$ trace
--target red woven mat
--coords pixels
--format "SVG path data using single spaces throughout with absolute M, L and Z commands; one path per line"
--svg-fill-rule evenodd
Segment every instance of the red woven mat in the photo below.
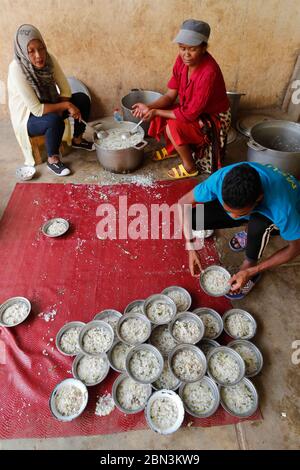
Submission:
M 118 207 L 118 197 L 128 195 L 128 204 L 143 203 L 150 208 L 150 204 L 173 203 L 194 186 L 194 181 L 168 182 L 158 183 L 150 187 L 131 185 L 108 186 L 59 184 L 17 184 L 0 223 L 0 303 L 13 296 L 25 296 L 32 302 L 32 311 L 25 323 L 13 328 L 0 328 L 0 438 L 23 438 L 105 434 L 147 428 L 143 413 L 127 416 L 115 409 L 107 418 L 94 415 L 97 396 L 110 391 L 116 374 L 112 372 L 103 384 L 89 388 L 89 404 L 82 416 L 70 423 L 61 423 L 53 418 L 48 407 L 49 396 L 56 383 L 70 376 L 72 358 L 62 356 L 55 348 L 55 335 L 66 322 L 76 320 L 91 321 L 96 313 L 106 308 L 112 308 L 122 311 L 130 301 L 157 293 L 169 285 L 180 285 L 189 290 L 193 299 L 192 307 L 210 306 L 222 313 L 231 306 L 225 298 L 215 299 L 207 296 L 200 290 L 198 281 L 190 276 L 187 263 L 187 256 L 181 240 L 121 240 L 103 241 L 96 238 L 96 226 L 100 219 L 95 213 L 100 203 L 109 202 Z M 39 230 L 44 221 L 54 217 L 64 217 L 70 221 L 71 229 L 66 235 L 58 239 L 47 238 Z M 212 418 L 200 420 L 187 416 L 185 424 L 192 422 L 194 426 L 212 426 L 236 423 L 241 420 L 232 417 L 220 408 Z M 212 240 L 208 240 L 202 254 L 202 263 L 207 266 L 217 260 L 217 254 Z M 259 411 L 250 420 L 261 419 Z

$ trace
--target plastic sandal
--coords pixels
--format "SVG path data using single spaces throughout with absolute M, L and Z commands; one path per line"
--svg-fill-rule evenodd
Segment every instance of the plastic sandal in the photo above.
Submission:
M 174 167 L 169 171 L 172 171 L 173 172 L 175 176 L 171 175 L 168 171 L 168 175 L 170 178 L 177 179 L 182 179 L 196 176 L 199 174 L 198 170 L 192 173 L 188 173 L 182 164 L 179 164 L 178 167 Z
M 245 250 L 247 243 L 247 232 L 245 231 L 242 231 L 238 232 L 233 236 L 229 242 L 229 246 L 232 251 L 236 252 L 240 252 Z M 237 248 L 234 246 L 237 242 L 240 246 L 240 248 Z
M 257 274 L 254 278 L 250 279 L 240 291 L 239 293 L 230 293 L 225 295 L 225 297 L 231 300 L 240 300 L 250 293 L 253 288 L 260 279 L 261 278 L 261 274 Z
M 170 158 L 174 158 L 178 156 L 178 154 L 177 153 L 173 154 L 168 154 L 168 152 L 166 148 L 164 147 L 160 149 L 155 151 L 152 160 L 155 161 L 160 161 L 165 160 Z

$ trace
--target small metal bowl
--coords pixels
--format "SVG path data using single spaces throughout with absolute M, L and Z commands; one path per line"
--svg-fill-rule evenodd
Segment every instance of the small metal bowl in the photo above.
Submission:
M 69 422 L 80 416 L 86 407 L 88 402 L 88 392 L 87 388 L 84 383 L 76 379 L 72 378 L 68 378 L 57 384 L 51 394 L 49 402 L 50 410 L 53 416 L 60 421 Z M 57 409 L 55 399 L 60 389 L 66 385 L 75 386 L 81 390 L 83 394 L 83 400 L 82 404 L 78 413 L 73 415 L 67 416 L 62 415 Z
M 124 380 L 129 378 L 127 374 L 123 373 L 123 374 L 119 375 L 114 382 L 112 388 L 112 396 L 115 404 L 118 409 L 122 412 L 126 414 L 133 414 L 138 413 L 144 410 L 146 406 L 148 400 L 151 395 L 152 391 L 152 388 L 150 384 L 139 384 L 142 385 L 146 388 L 148 397 L 143 406 L 138 408 L 134 410 L 130 410 L 123 407 L 120 403 L 118 399 L 118 393 L 117 395 L 118 387 Z
M 220 402 L 223 408 L 231 415 L 237 417 L 244 418 L 252 416 L 256 411 L 258 407 L 258 402 L 259 400 L 257 391 L 254 385 L 249 379 L 245 378 L 244 377 L 240 383 L 244 383 L 247 387 L 252 393 L 254 400 L 253 406 L 251 408 L 248 412 L 243 413 L 239 413 L 229 408 L 224 399 L 222 395 L 223 389 L 228 389 L 232 388 L 230 386 L 226 387 L 221 386 L 220 389 Z
M 201 350 L 204 354 L 207 359 L 208 353 L 208 352 L 214 348 L 222 346 L 216 341 L 211 339 L 202 339 L 197 345 Z M 206 353 L 204 349 L 206 347 L 210 347 L 210 350 L 207 352 Z
M 97 320 L 93 320 L 85 325 L 82 329 L 79 336 L 79 345 L 80 349 L 83 354 L 88 355 L 96 356 L 102 353 L 103 352 L 107 352 L 111 347 L 114 341 L 114 333 L 112 327 L 107 323 L 103 321 Z M 105 348 L 105 350 L 94 353 L 92 353 L 85 351 L 83 344 L 83 339 L 85 334 L 91 329 L 95 328 L 98 327 L 104 329 L 109 333 L 110 337 L 110 341 L 109 345 Z
M 59 237 L 63 235 L 68 231 L 69 227 L 69 223 L 66 219 L 60 218 L 56 218 L 49 220 L 43 224 L 42 229 L 43 234 L 48 237 L 53 238 Z M 59 222 L 63 224 L 64 226 L 64 231 L 61 233 L 57 235 L 52 235 L 48 233 L 49 227 L 55 222 Z
M 151 334 L 151 324 L 147 317 L 146 316 L 142 314 L 138 314 L 128 313 L 120 318 L 117 325 L 116 332 L 117 336 L 120 340 L 121 341 L 130 346 L 135 346 L 139 344 L 142 344 L 148 340 Z M 124 338 L 122 336 L 121 332 L 121 328 L 124 322 L 128 321 L 130 319 L 134 319 L 138 320 L 146 325 L 147 329 L 147 334 L 143 340 L 144 341 L 140 341 L 136 340 L 132 342 L 130 342 Z
M 91 358 L 93 356 L 90 356 L 80 353 L 75 358 L 72 365 L 72 373 L 74 378 L 79 380 L 85 384 L 87 386 L 94 386 L 104 381 L 108 374 L 110 369 L 110 365 L 106 354 L 104 353 L 98 355 L 93 357 L 100 357 L 104 359 L 106 364 L 104 373 L 96 382 L 90 383 L 89 383 L 85 381 L 79 377 L 77 369 L 79 365 L 79 364 L 83 357 L 89 357 Z
M 253 377 L 259 374 L 262 369 L 263 365 L 263 357 L 260 350 L 251 342 L 247 340 L 235 340 L 230 342 L 227 346 L 233 349 L 237 352 L 235 348 L 240 345 L 243 346 L 247 347 L 253 351 L 256 357 L 257 367 L 255 371 L 251 373 L 247 373 L 247 365 L 245 360 L 244 359 L 245 365 L 245 377 Z M 239 352 L 238 355 L 239 353 L 243 359 L 243 357 Z
M 219 389 L 215 382 L 210 378 L 206 376 L 204 376 L 199 382 L 207 384 L 208 386 L 212 392 L 214 399 L 214 404 L 208 411 L 200 413 L 202 412 L 197 413 L 196 411 L 191 410 L 186 402 L 185 403 L 184 396 L 184 390 L 186 386 L 191 385 L 189 384 L 182 384 L 179 389 L 179 395 L 181 398 L 183 402 L 184 407 L 187 413 L 197 418 L 206 418 L 211 416 L 215 413 L 219 406 L 220 402 L 220 396 Z M 194 383 L 197 384 L 197 382 Z
M 124 365 L 124 369 L 117 368 L 115 364 L 112 359 L 112 357 L 113 351 L 116 346 L 121 343 L 128 348 L 128 353 L 131 347 L 122 341 L 116 340 L 108 352 L 107 355 L 110 365 L 110 367 L 114 370 L 118 372 L 124 373 L 126 371 Z M 126 361 L 126 356 L 125 359 Z
M 193 309 L 193 313 L 197 315 L 201 320 L 201 315 L 204 314 L 209 314 L 215 318 L 218 323 L 219 327 L 218 333 L 213 336 L 208 336 L 206 335 L 205 326 L 204 322 L 202 321 L 204 325 L 204 333 L 203 338 L 206 339 L 211 339 L 213 340 L 219 337 L 222 333 L 224 327 L 222 318 L 219 314 L 218 312 L 213 309 L 205 307 L 201 307 L 194 310 Z
M 168 356 L 171 351 L 178 343 L 173 339 L 172 335 L 170 335 L 169 328 L 168 324 L 163 324 L 161 325 L 157 325 L 152 328 L 151 336 L 150 337 L 148 343 L 153 345 L 153 346 L 157 348 L 164 357 L 168 357 Z M 175 343 L 171 346 L 168 351 L 161 351 L 161 349 L 156 345 L 155 341 L 153 341 L 154 336 L 157 332 L 157 331 L 162 329 L 162 328 L 167 330 L 171 340 Z
M 167 435 L 171 434 L 175 432 L 179 429 L 182 424 L 184 417 L 184 407 L 181 399 L 177 393 L 173 391 L 169 390 L 161 390 L 153 393 L 149 399 L 147 405 L 145 409 L 145 414 L 146 420 L 150 428 L 151 429 L 156 432 L 163 435 Z M 151 407 L 155 400 L 159 399 L 163 399 L 167 398 L 172 400 L 176 406 L 178 411 L 178 415 L 175 423 L 169 428 L 165 429 L 161 429 L 156 426 L 151 417 Z
M 83 322 L 78 321 L 74 321 L 72 322 L 66 323 L 58 332 L 56 336 L 56 347 L 61 354 L 68 356 L 75 356 L 80 352 L 80 348 L 79 350 L 74 352 L 75 353 L 68 353 L 66 352 L 62 349 L 60 344 L 62 336 L 69 330 L 72 328 L 74 328 L 78 327 L 83 328 L 86 324 Z
M 192 383 L 202 379 L 206 372 L 207 364 L 205 356 L 203 353 L 197 346 L 189 344 L 180 344 L 173 349 L 168 356 L 169 366 L 172 372 L 178 379 L 184 383 Z M 197 378 L 192 379 L 188 380 L 176 374 L 173 367 L 173 360 L 176 354 L 183 350 L 189 350 L 194 352 L 198 358 L 202 366 L 202 371 Z
M 214 271 L 222 273 L 227 277 L 228 281 L 231 277 L 230 273 L 224 268 L 220 266 L 215 265 L 211 265 L 201 272 L 200 277 L 200 285 L 203 291 L 208 295 L 214 297 L 220 297 L 230 292 L 231 287 L 230 285 L 226 286 L 223 291 L 216 294 L 211 292 L 207 290 L 204 283 L 204 279 L 206 274 L 211 271 Z
M 176 385 L 175 385 L 172 387 L 164 387 L 158 388 L 156 384 L 156 383 L 160 378 L 160 376 L 157 380 L 157 381 L 152 383 L 152 388 L 157 391 L 159 390 L 166 389 L 170 390 L 175 391 L 180 387 L 181 383 L 181 381 L 175 377 L 173 373 L 170 368 L 167 358 L 164 358 L 164 366 L 165 368 L 166 363 L 171 374 L 176 380 Z
M 225 312 L 223 316 L 224 330 L 228 335 L 235 339 L 241 339 L 248 340 L 254 337 L 256 333 L 257 329 L 257 324 L 253 316 L 248 312 L 244 310 L 235 308 L 229 310 Z M 226 325 L 226 321 L 232 314 L 241 314 L 245 316 L 251 323 L 253 327 L 253 333 L 247 336 L 243 337 L 236 336 L 229 332 L 229 331 Z
M 113 309 L 106 309 L 100 312 L 95 315 L 94 320 L 99 320 L 103 321 L 107 323 L 113 328 L 114 332 L 114 337 L 116 340 L 116 332 L 117 324 L 115 327 L 109 322 L 112 320 L 116 320 L 118 323 L 118 321 L 122 316 L 121 312 L 117 311 Z
M 151 323 L 155 325 L 159 325 L 169 323 L 176 314 L 177 313 L 177 309 L 175 303 L 168 296 L 161 294 L 154 294 L 149 297 L 144 301 L 144 305 L 143 307 L 144 313 Z M 166 304 L 171 307 L 172 311 L 172 314 L 170 318 L 166 320 L 160 321 L 156 321 L 148 317 L 147 309 L 152 303 L 156 302 L 159 301 Z
M 27 181 L 32 179 L 36 172 L 36 171 L 35 167 L 31 166 L 23 166 L 18 168 L 17 169 L 15 173 L 15 174 L 18 179 L 22 181 Z
M 169 324 L 169 331 L 174 340 L 178 343 L 182 343 L 179 339 L 174 336 L 173 331 L 174 326 L 177 321 L 183 321 L 185 320 L 196 323 L 196 324 L 199 328 L 199 334 L 197 338 L 193 341 L 192 342 L 184 341 L 184 343 L 189 344 L 195 344 L 199 342 L 202 338 L 204 334 L 204 325 L 202 321 L 198 316 L 193 313 L 189 312 L 184 312 L 177 314 L 174 318 Z
M 29 315 L 31 311 L 31 305 L 30 301 L 26 298 L 22 297 L 14 297 L 7 300 L 3 303 L 1 304 L 0 309 L 0 326 L 7 327 L 14 327 L 22 323 L 26 320 Z M 3 316 L 6 310 L 10 307 L 17 303 L 21 303 L 25 304 L 27 308 L 27 312 L 23 318 L 23 319 L 18 322 L 11 325 L 8 324 L 3 321 Z
M 214 349 L 208 353 L 207 360 L 207 372 L 210 378 L 211 378 L 217 383 L 222 386 L 231 386 L 235 385 L 241 381 L 244 378 L 245 374 L 245 364 L 241 356 L 232 349 L 228 347 L 224 346 L 221 346 Z M 234 358 L 238 365 L 239 369 L 239 374 L 236 380 L 233 382 L 229 384 L 221 381 L 220 379 L 216 378 L 210 370 L 210 361 L 213 355 L 220 353 L 221 352 L 222 352 L 226 353 Z
M 144 304 L 144 300 L 134 300 L 127 305 L 124 311 L 124 314 L 133 313 L 137 313 L 144 314 L 143 306 Z
M 164 362 L 163 357 L 157 348 L 149 344 L 142 344 L 132 348 L 127 355 L 125 364 L 126 372 L 132 379 L 138 383 L 143 384 L 149 384 L 155 382 L 160 376 L 163 370 Z M 152 352 L 158 360 L 159 364 L 159 370 L 156 376 L 150 378 L 152 379 L 142 380 L 136 377 L 132 372 L 130 366 L 130 362 L 132 358 L 138 351 L 143 351 L 141 350 L 146 350 Z
M 170 286 L 162 291 L 161 294 L 169 296 L 175 303 L 176 305 L 177 310 L 178 314 L 180 312 L 189 311 L 192 301 L 191 296 L 187 290 L 179 286 Z M 186 299 L 186 303 L 184 307 L 185 308 L 179 308 L 178 306 L 172 297 L 172 292 L 176 292 L 176 291 L 184 295 Z

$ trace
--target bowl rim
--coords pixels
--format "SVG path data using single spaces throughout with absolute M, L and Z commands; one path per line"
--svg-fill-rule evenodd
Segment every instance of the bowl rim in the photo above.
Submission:
M 169 366 L 172 372 L 175 376 L 177 378 L 183 383 L 192 383 L 197 382 L 197 381 L 202 379 L 206 372 L 207 368 L 207 362 L 206 358 L 204 354 L 200 349 L 200 348 L 195 345 L 191 344 L 190 344 L 183 343 L 179 344 L 170 352 L 168 356 Z M 173 369 L 172 364 L 173 357 L 174 357 L 177 352 L 184 349 L 188 349 L 194 351 L 198 356 L 204 366 L 203 371 L 200 376 L 195 379 L 191 380 L 184 380 L 176 375 L 176 374 Z
M 140 384 L 146 385 L 147 384 L 151 384 L 157 380 L 160 376 L 163 370 L 164 363 L 164 359 L 162 355 L 159 350 L 150 344 L 146 343 L 142 343 L 142 344 L 132 347 L 130 351 L 128 353 L 126 357 L 125 365 L 125 369 L 127 374 L 131 379 Z M 130 361 L 133 355 L 137 352 L 142 349 L 150 351 L 155 355 L 159 362 L 159 371 L 154 378 L 151 379 L 151 382 L 149 379 L 146 381 L 136 378 L 132 373 L 129 366 Z
M 63 351 L 60 345 L 60 341 L 63 334 L 67 331 L 72 328 L 79 327 L 83 328 L 86 324 L 86 323 L 79 321 L 72 321 L 64 324 L 59 330 L 56 335 L 55 344 L 58 351 L 62 354 L 66 356 L 75 356 L 79 354 L 79 352 L 75 353 L 67 353 Z
M 164 289 L 163 290 L 161 293 L 163 295 L 167 295 L 168 297 L 168 293 L 166 292 L 175 291 L 179 291 L 185 295 L 186 295 L 187 301 L 187 307 L 183 310 L 178 310 L 176 303 L 175 306 L 176 304 L 177 313 L 186 312 L 184 311 L 189 311 L 189 307 L 190 308 L 192 303 L 192 299 L 190 293 L 184 288 L 180 286 L 177 286 L 173 285 L 175 286 L 170 286 Z
M 200 342 L 203 337 L 205 329 L 205 327 L 202 321 L 197 315 L 193 313 L 188 311 L 184 311 L 184 312 L 177 313 L 173 319 L 169 322 L 168 326 L 169 332 L 174 340 L 179 344 L 194 344 L 194 345 Z M 176 321 L 181 320 L 182 317 L 182 319 L 186 318 L 190 318 L 192 322 L 193 321 L 199 326 L 200 330 L 200 334 L 199 336 L 194 342 L 190 343 L 181 343 L 178 339 L 177 340 L 173 334 L 173 328 Z
M 181 426 L 183 422 L 185 414 L 185 411 L 183 403 L 180 397 L 175 391 L 169 390 L 161 389 L 163 390 L 156 391 L 152 394 L 148 400 L 147 404 L 145 408 L 145 418 L 147 423 L 151 430 L 159 434 L 164 435 L 168 435 L 173 433 L 177 431 Z M 152 403 L 157 399 L 166 397 L 172 399 L 176 403 L 178 411 L 178 417 L 176 423 L 170 428 L 163 430 L 160 429 L 155 426 L 150 416 L 150 412 Z
M 136 300 L 135 300 L 131 302 L 125 307 L 124 312 L 123 314 L 125 315 L 126 313 L 126 315 L 130 313 L 134 313 L 135 312 L 131 312 L 130 307 L 134 308 L 137 304 L 143 305 L 144 301 L 143 299 L 138 299 Z M 143 311 L 143 306 L 142 309 Z
M 98 356 L 91 356 L 86 354 L 80 353 L 78 354 L 77 354 L 73 361 L 72 366 L 72 373 L 74 378 L 80 381 L 86 385 L 87 387 L 94 386 L 99 384 L 105 380 L 109 372 L 110 366 L 106 353 L 102 353 L 97 355 Z M 77 370 L 79 363 L 83 357 L 100 357 L 104 359 L 105 359 L 106 365 L 106 369 L 104 375 L 94 383 L 88 383 L 81 379 L 79 377 Z
M 151 324 L 149 320 L 145 315 L 138 313 L 127 313 L 126 315 L 122 315 L 119 319 L 118 324 L 117 322 L 116 332 L 117 338 L 122 342 L 132 347 L 145 343 L 149 338 L 151 334 Z M 148 331 L 147 335 L 143 341 L 139 342 L 131 343 L 122 338 L 120 330 L 122 325 L 124 322 L 129 320 L 130 319 L 138 319 L 144 322 L 147 326 Z
M 229 408 L 228 407 L 222 397 L 222 389 L 226 388 L 230 388 L 230 386 L 228 387 L 224 386 L 220 386 L 220 403 L 224 410 L 228 413 L 233 416 L 242 418 L 246 418 L 251 416 L 257 411 L 259 403 L 259 396 L 256 388 L 252 381 L 251 382 L 248 378 L 244 377 L 237 385 L 243 383 L 250 388 L 253 393 L 255 402 L 255 406 L 247 413 L 238 413 L 233 411 Z
M 199 307 L 195 309 L 194 308 L 193 313 L 197 315 L 201 318 L 201 313 L 208 313 L 212 315 L 218 322 L 221 328 L 217 334 L 216 336 L 210 337 L 205 336 L 205 324 L 204 327 L 204 332 L 203 339 L 209 339 L 213 340 L 217 338 L 222 334 L 224 327 L 222 316 L 215 310 L 209 307 Z
M 227 346 L 222 346 L 218 347 L 217 347 L 213 349 L 208 353 L 207 358 L 207 373 L 210 378 L 215 381 L 218 385 L 225 386 L 233 386 L 239 383 L 245 376 L 245 365 L 244 361 L 240 355 L 235 351 Z M 238 377 L 235 382 L 228 384 L 222 382 L 218 379 L 214 377 L 212 373 L 210 372 L 209 363 L 210 360 L 213 355 L 224 350 L 236 359 L 240 367 L 240 372 Z
M 51 413 L 57 420 L 65 422 L 69 422 L 75 419 L 81 415 L 85 409 L 87 405 L 88 401 L 88 390 L 86 386 L 82 381 L 72 378 L 67 378 L 57 383 L 53 389 L 50 396 L 49 401 L 49 406 Z M 83 403 L 78 413 L 74 415 L 72 415 L 65 417 L 58 412 L 54 406 L 55 400 L 55 395 L 62 386 L 68 383 L 72 384 L 80 388 L 83 392 L 84 398 Z
M 8 328 L 11 328 L 19 325 L 23 323 L 28 317 L 31 312 L 32 306 L 30 300 L 22 296 L 15 296 L 17 297 L 12 297 L 4 301 L 0 306 L 0 326 Z M 27 313 L 22 320 L 12 325 L 7 325 L 7 324 L 3 322 L 2 317 L 7 308 L 8 308 L 16 303 L 20 303 L 18 302 L 23 302 L 27 307 Z
M 186 412 L 191 415 L 197 418 L 206 418 L 211 416 L 216 412 L 219 407 L 220 403 L 220 395 L 219 388 L 215 381 L 213 380 L 209 377 L 205 375 L 203 378 L 198 381 L 193 383 L 196 384 L 197 382 L 201 382 L 203 381 L 208 384 L 214 396 L 215 400 L 214 404 L 211 409 L 204 413 L 198 414 L 190 409 L 186 403 L 183 397 L 184 389 L 187 385 L 191 385 L 187 383 L 183 383 L 179 388 L 179 395 L 181 398 Z
M 42 233 L 46 236 L 50 238 L 57 238 L 63 236 L 69 230 L 70 226 L 69 222 L 65 219 L 60 217 L 56 217 L 51 219 L 50 219 L 45 222 L 44 223 L 41 228 Z M 58 235 L 50 235 L 47 233 L 47 229 L 51 224 L 55 222 L 56 221 L 62 222 L 65 225 L 66 229 L 64 232 Z
M 254 351 L 258 359 L 258 366 L 256 371 L 251 374 L 247 374 L 246 371 L 246 363 L 245 366 L 245 376 L 246 378 L 253 377 L 259 374 L 261 371 L 263 367 L 263 356 L 260 350 L 255 344 L 248 340 L 241 339 L 237 339 L 228 343 L 228 347 L 232 348 L 235 345 L 241 344 L 247 346 Z
M 143 307 L 144 314 L 153 325 L 157 325 L 168 324 L 175 316 L 177 312 L 177 308 L 175 302 L 169 297 L 163 294 L 153 294 L 151 295 L 145 299 Z M 156 301 L 160 300 L 170 305 L 173 311 L 171 318 L 169 320 L 160 322 L 156 322 L 150 319 L 147 314 L 147 308 L 150 303 Z
M 170 371 L 171 373 L 177 381 L 177 385 L 176 386 L 172 388 L 168 388 L 168 390 L 170 390 L 174 391 L 178 390 L 182 382 L 176 377 L 175 376 L 171 370 L 168 362 L 168 358 L 164 356 L 163 355 L 164 362 L 164 366 L 166 362 L 167 363 Z M 162 390 L 163 389 L 158 389 L 154 384 L 156 383 L 154 382 L 151 384 L 153 389 L 156 391 Z M 159 380 L 159 379 L 160 378 L 156 379 Z
M 251 339 L 256 335 L 257 329 L 257 323 L 254 317 L 247 311 L 243 309 L 237 308 L 231 308 L 224 313 L 223 316 L 224 331 L 225 331 L 227 335 L 234 339 L 240 339 L 247 340 Z M 226 326 L 226 319 L 231 315 L 235 313 L 240 313 L 245 316 L 250 320 L 254 327 L 253 334 L 246 336 L 248 337 L 242 337 L 244 338 L 234 336 L 230 333 L 229 332 Z
M 132 378 L 128 376 L 128 374 L 124 372 L 119 375 L 115 380 L 112 386 L 112 396 L 116 407 L 122 412 L 126 414 L 135 414 L 140 412 L 144 410 L 147 404 L 147 402 L 150 396 L 151 396 L 152 390 L 151 384 L 138 384 L 147 387 L 148 391 L 147 392 L 148 396 L 144 406 L 139 408 L 135 410 L 128 410 L 120 405 L 120 404 L 117 398 L 117 389 L 120 384 L 123 380 L 128 379 L 133 380 Z
M 227 269 L 222 266 L 218 265 L 211 265 L 207 267 L 200 273 L 200 278 L 199 280 L 200 286 L 205 293 L 210 296 L 215 297 L 221 297 L 229 293 L 231 288 L 230 284 L 221 294 L 213 294 L 206 290 L 206 289 L 203 284 L 203 278 L 207 272 L 214 270 L 218 271 L 222 271 L 224 274 L 228 275 L 228 281 L 231 277 L 231 275 Z
M 83 349 L 83 338 L 86 333 L 92 328 L 101 327 L 108 330 L 111 336 L 111 340 L 109 346 L 105 351 L 100 351 L 103 352 L 107 352 L 111 347 L 114 341 L 114 332 L 111 326 L 107 323 L 101 320 L 92 320 L 83 327 L 80 332 L 79 337 L 79 342 L 80 352 L 81 352 L 86 355 L 97 356 L 102 353 L 99 352 L 95 353 L 89 353 Z

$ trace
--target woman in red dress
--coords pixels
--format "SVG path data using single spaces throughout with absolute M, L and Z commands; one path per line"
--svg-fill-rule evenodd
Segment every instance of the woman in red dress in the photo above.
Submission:
M 182 163 L 169 170 L 168 175 L 172 178 L 179 179 L 198 175 L 200 171 L 210 173 L 218 169 L 221 165 L 222 152 L 225 148 L 227 133 L 230 126 L 230 108 L 222 72 L 214 59 L 207 51 L 207 43 L 210 32 L 210 27 L 206 22 L 190 19 L 184 21 L 178 34 L 174 40 L 179 46 L 179 54 L 173 68 L 173 74 L 168 83 L 168 90 L 166 94 L 150 104 L 136 103 L 133 107 L 133 115 L 151 121 L 148 134 L 159 141 L 161 137 L 165 138 L 166 146 L 155 152 L 154 161 L 162 160 L 180 155 Z M 175 103 L 178 96 L 180 103 Z

